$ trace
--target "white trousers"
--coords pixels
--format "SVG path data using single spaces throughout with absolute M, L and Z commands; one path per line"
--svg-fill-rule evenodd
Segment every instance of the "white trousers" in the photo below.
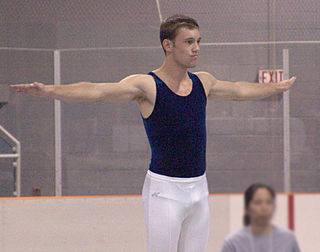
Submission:
M 144 183 L 142 196 L 147 228 L 148 252 L 204 252 L 207 244 L 209 232 L 209 217 L 208 194 L 208 188 L 206 175 L 193 178 L 176 178 L 161 175 L 148 171 Z

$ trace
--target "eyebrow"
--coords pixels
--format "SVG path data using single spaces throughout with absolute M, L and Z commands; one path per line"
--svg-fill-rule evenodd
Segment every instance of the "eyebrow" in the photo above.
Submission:
M 186 40 L 191 40 L 189 39 L 193 40 L 194 38 L 193 37 L 190 37 L 185 39 Z M 200 41 L 202 39 L 201 36 L 198 40 Z

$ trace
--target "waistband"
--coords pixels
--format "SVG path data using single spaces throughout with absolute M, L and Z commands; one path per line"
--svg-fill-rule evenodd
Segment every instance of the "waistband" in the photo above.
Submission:
M 153 172 L 149 170 L 146 172 L 148 173 L 146 174 L 155 179 L 172 182 L 179 182 L 184 183 L 197 182 L 205 178 L 206 177 L 206 173 L 200 176 L 187 178 L 179 177 L 172 177 L 159 174 Z

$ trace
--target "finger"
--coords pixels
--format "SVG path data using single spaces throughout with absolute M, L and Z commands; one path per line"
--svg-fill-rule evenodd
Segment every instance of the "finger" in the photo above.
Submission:
M 21 90 L 21 86 L 17 85 L 10 85 L 10 89 L 11 88 L 17 91 Z
M 296 79 L 296 77 L 293 77 L 288 80 L 288 85 L 291 86 L 292 86 Z
M 31 84 L 20 84 L 18 85 L 10 85 L 11 88 L 18 92 L 28 92 L 31 88 L 32 90 L 32 88 Z
M 41 89 L 41 85 L 43 84 L 37 82 L 33 82 L 35 83 L 30 84 L 30 88 L 37 89 Z
M 25 89 L 24 88 L 17 86 L 11 86 L 11 89 L 12 87 L 15 91 L 19 92 L 21 92 Z
M 10 85 L 10 87 L 15 88 L 25 87 L 31 84 L 13 84 L 15 85 Z
M 23 89 L 36 88 L 39 86 L 34 83 L 31 84 L 22 84 L 10 85 L 11 88 L 18 89 Z

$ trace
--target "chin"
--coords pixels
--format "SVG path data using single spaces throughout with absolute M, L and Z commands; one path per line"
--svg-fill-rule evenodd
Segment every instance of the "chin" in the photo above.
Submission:
M 179 64 L 180 66 L 186 69 L 193 68 L 195 68 L 197 64 L 195 63 L 187 62 L 189 63 L 183 63 Z
M 271 224 L 271 218 L 266 218 L 268 217 L 264 218 L 263 218 L 257 221 L 258 224 L 264 226 Z
M 190 68 L 194 68 L 198 65 L 196 64 L 191 64 L 187 67 Z

